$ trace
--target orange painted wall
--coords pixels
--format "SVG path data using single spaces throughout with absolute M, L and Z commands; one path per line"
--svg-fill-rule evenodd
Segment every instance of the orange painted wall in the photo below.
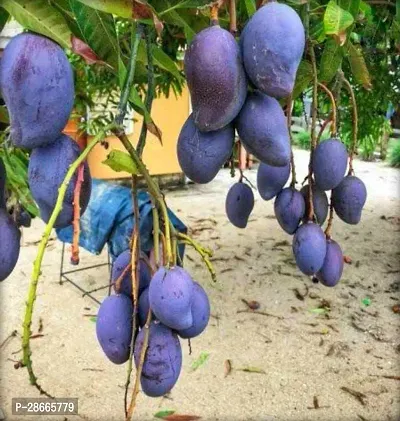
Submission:
M 185 87 L 181 96 L 177 98 L 172 92 L 168 98 L 162 97 L 157 98 L 153 101 L 152 114 L 153 119 L 162 132 L 162 137 L 163 145 L 161 145 L 158 139 L 148 132 L 146 145 L 143 156 L 144 162 L 152 175 L 175 174 L 182 172 L 177 159 L 176 148 L 177 140 L 181 129 L 190 112 L 189 95 L 187 88 Z M 102 163 L 111 149 L 125 150 L 117 137 L 112 136 L 107 138 L 109 145 L 108 151 L 100 145 L 96 146 L 89 155 L 88 161 L 92 177 L 104 179 L 111 179 L 129 177 L 129 173 L 117 172 L 113 171 L 107 166 Z M 134 131 L 129 137 L 135 146 L 138 141 L 142 120 L 141 116 L 135 113 Z

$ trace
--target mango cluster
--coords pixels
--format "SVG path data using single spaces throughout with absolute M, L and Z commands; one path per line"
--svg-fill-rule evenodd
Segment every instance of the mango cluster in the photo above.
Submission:
M 71 138 L 62 133 L 71 113 L 74 102 L 74 82 L 72 68 L 62 48 L 53 41 L 43 36 L 28 31 L 14 37 L 8 44 L 3 53 L 0 69 L 0 87 L 10 118 L 10 130 L 12 145 L 30 151 L 30 156 L 28 177 L 31 193 L 39 208 L 42 220 L 48 222 L 56 204 L 59 188 L 70 166 L 79 156 L 80 148 Z M 18 257 L 19 245 L 19 236 L 8 218 L 1 212 L 0 234 L 1 238 L 0 261 L 0 278 L 7 277 Z M 54 226 L 60 228 L 70 225 L 73 220 L 73 198 L 77 175 L 75 174 L 68 186 L 61 211 Z M 91 187 L 91 179 L 88 166 L 85 162 L 84 175 L 80 198 L 81 214 L 85 211 L 90 197 Z M 30 226 L 30 217 L 26 212 L 19 215 L 18 225 Z M 1 203 L 4 210 L 4 184 L 2 180 L 0 184 L 2 198 Z M 0 175 L 3 181 L 5 171 L 0 165 Z
M 236 130 L 245 149 L 261 161 L 278 171 L 287 172 L 290 160 L 290 142 L 286 119 L 278 99 L 288 96 L 292 92 L 297 70 L 305 47 L 305 33 L 301 20 L 295 11 L 287 5 L 271 2 L 260 8 L 247 23 L 241 35 L 238 43 L 233 35 L 218 25 L 214 25 L 198 33 L 189 46 L 185 56 L 184 68 L 191 97 L 192 113 L 185 123 L 178 138 L 177 149 L 178 160 L 185 175 L 196 183 L 207 183 L 214 179 L 221 167 L 232 155 Z M 231 187 L 226 198 L 226 212 L 229 219 L 236 227 L 245 228 L 254 204 L 254 196 L 251 188 L 240 181 Z
M 142 253 L 136 266 L 136 275 L 139 283 L 137 308 L 133 307 L 132 290 L 131 252 L 127 250 L 118 256 L 113 264 L 112 277 L 115 293 L 104 300 L 99 308 L 96 325 L 97 337 L 103 351 L 110 361 L 116 364 L 123 364 L 128 360 L 131 352 L 133 317 L 134 311 L 137 316 L 136 321 L 139 332 L 134 341 L 133 353 L 136 366 L 138 367 L 143 346 L 146 322 L 150 308 L 152 312 L 152 320 L 148 327 L 149 331 L 148 345 L 141 375 L 141 386 L 144 393 L 151 397 L 158 397 L 167 394 L 177 382 L 182 366 L 182 351 L 179 338 L 190 339 L 200 335 L 207 326 L 210 316 L 210 302 L 202 286 L 193 280 L 187 271 L 178 266 L 169 268 L 162 265 L 152 276 L 153 267 L 150 267 L 148 258 Z

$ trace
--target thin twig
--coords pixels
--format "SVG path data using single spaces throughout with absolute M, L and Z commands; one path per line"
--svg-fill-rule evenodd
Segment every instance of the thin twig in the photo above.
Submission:
M 114 127 L 114 123 L 103 128 L 94 138 L 76 160 L 71 164 L 67 173 L 59 189 L 56 203 L 48 223 L 47 224 L 41 239 L 34 265 L 28 291 L 28 295 L 26 301 L 26 308 L 23 323 L 23 334 L 22 339 L 23 359 L 21 364 L 27 368 L 29 376 L 30 383 L 38 389 L 40 393 L 51 397 L 48 393 L 44 391 L 37 381 L 37 377 L 34 373 L 32 364 L 30 342 L 32 317 L 36 298 L 37 287 L 41 271 L 41 265 L 49 238 L 56 220 L 62 209 L 64 199 L 67 189 L 72 178 L 80 164 L 84 161 L 91 150 L 104 138 L 106 133 Z
M 357 105 L 353 89 L 349 81 L 343 76 L 342 80 L 348 91 L 350 95 L 350 99 L 352 104 L 353 114 L 352 113 L 353 121 L 353 137 L 352 144 L 350 149 L 349 164 L 349 168 L 348 175 L 354 175 L 353 165 L 353 161 L 354 155 L 356 151 L 357 146 L 358 130 L 358 114 Z
M 335 137 L 337 133 L 337 109 L 335 99 L 333 93 L 323 84 L 319 82 L 318 81 L 318 86 L 326 92 L 331 102 L 331 122 L 332 120 L 331 129 L 331 137 Z M 317 141 L 318 143 L 318 138 Z
M 313 90 L 312 113 L 311 134 L 310 155 L 309 166 L 308 170 L 309 194 L 309 205 L 308 220 L 311 221 L 314 219 L 313 190 L 312 192 L 313 182 L 312 176 L 313 172 L 312 163 L 313 155 L 316 145 L 316 127 L 317 117 L 318 99 L 317 92 L 318 86 L 317 71 L 315 54 L 313 45 L 309 39 L 309 49 L 313 71 Z
M 73 237 L 72 248 L 71 263 L 74 265 L 78 265 L 80 260 L 79 253 L 80 224 L 80 215 L 81 211 L 80 202 L 80 197 L 82 184 L 84 180 L 84 164 L 81 164 L 78 169 L 77 175 L 77 179 L 74 191 L 74 199 L 73 206 L 74 210 L 73 227 Z
M 147 350 L 149 340 L 150 326 L 152 315 L 151 309 L 149 309 L 146 321 L 144 328 L 144 334 L 143 343 L 140 356 L 139 363 L 137 369 L 135 383 L 132 393 L 131 401 L 126 418 L 126 421 L 131 421 L 136 406 L 136 402 L 137 396 L 139 392 L 139 385 L 144 363 L 145 357 Z
M 235 37 L 237 32 L 237 25 L 236 6 L 236 0 L 229 0 L 229 10 L 230 22 L 229 29 L 232 35 Z
M 332 113 L 330 113 L 328 117 L 323 123 L 321 126 L 320 130 L 317 137 L 317 144 L 318 144 L 327 126 L 332 120 Z
M 331 232 L 333 221 L 334 213 L 332 197 L 332 191 L 331 193 L 329 207 L 329 215 L 327 227 L 325 231 L 325 234 L 326 238 L 330 239 L 331 237 Z
M 292 177 L 290 187 L 294 188 L 297 182 L 296 179 L 295 163 L 294 159 L 293 148 L 293 144 L 292 123 L 292 116 L 293 102 L 292 95 L 291 93 L 287 101 L 287 106 L 286 110 L 287 114 L 287 123 L 290 142 L 291 156 L 290 160 Z

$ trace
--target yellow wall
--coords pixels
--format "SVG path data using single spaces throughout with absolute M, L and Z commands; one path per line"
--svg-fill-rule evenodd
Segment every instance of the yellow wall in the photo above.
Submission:
M 152 112 L 152 116 L 155 123 L 162 132 L 162 139 L 163 145 L 161 145 L 158 139 L 152 134 L 148 132 L 146 145 L 143 156 L 144 162 L 152 175 L 173 174 L 182 172 L 177 159 L 176 148 L 177 140 L 181 129 L 190 112 L 189 109 L 189 96 L 187 87 L 184 87 L 182 95 L 177 98 L 172 92 L 168 99 L 164 97 L 157 98 L 153 101 Z M 88 160 L 92 177 L 104 179 L 129 177 L 129 173 L 115 172 L 102 163 L 111 149 L 116 149 L 125 150 L 120 142 L 116 137 L 112 136 L 107 138 L 109 145 L 108 151 L 100 145 L 96 146 L 90 154 Z M 129 137 L 134 145 L 137 143 L 141 129 L 142 117 L 135 112 L 134 132 Z

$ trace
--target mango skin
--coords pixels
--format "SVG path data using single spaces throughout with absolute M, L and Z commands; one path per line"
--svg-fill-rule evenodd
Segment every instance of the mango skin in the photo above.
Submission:
M 6 279 L 11 274 L 15 267 L 19 257 L 20 249 L 20 239 L 21 235 L 20 232 L 12 218 L 5 209 L 0 209 L 0 282 Z
M 263 200 L 270 200 L 280 193 L 281 189 L 282 190 L 289 178 L 290 172 L 290 163 L 283 167 L 275 167 L 261 162 L 258 168 L 257 175 L 257 188 L 259 193 Z
M 152 311 L 159 320 L 168 327 L 175 330 L 188 329 L 193 323 L 193 318 L 191 312 L 191 308 L 194 291 L 194 283 L 189 273 L 179 266 L 168 269 L 165 267 L 160 267 L 151 280 L 149 288 L 149 301 Z
M 194 295 L 192 304 L 191 309 L 193 319 L 193 323 L 191 327 L 187 329 L 178 331 L 178 335 L 182 338 L 186 339 L 195 337 L 201 334 L 205 329 L 208 324 L 210 316 L 210 303 L 207 295 L 205 291 L 201 285 L 194 281 Z
M 115 290 L 116 282 L 122 274 L 126 268 L 132 261 L 132 256 L 130 250 L 126 250 L 119 255 L 115 260 L 112 267 L 111 279 Z M 139 276 L 139 287 L 138 296 L 148 287 L 151 279 L 151 273 L 149 268 L 142 257 L 139 260 L 137 267 L 137 272 Z M 132 298 L 132 271 L 130 268 L 124 276 L 121 282 L 120 287 L 120 293 Z
M 131 338 L 132 334 L 132 321 L 133 307 L 132 302 L 126 295 L 119 295 L 107 296 L 101 304 L 97 314 L 96 327 L 96 332 L 98 340 L 105 354 L 109 360 L 115 364 L 123 364 L 129 359 Z
M 252 189 L 248 185 L 241 182 L 238 182 L 231 186 L 229 190 L 226 198 L 225 207 L 226 213 L 229 220 L 232 224 L 238 228 L 246 228 L 248 219 L 254 207 L 254 195 Z
M 249 95 L 236 120 L 236 127 L 241 141 L 246 150 L 261 161 L 272 166 L 283 167 L 289 164 L 291 155 L 289 134 L 287 126 L 286 118 L 280 105 L 276 99 L 257 91 Z
M 339 281 L 341 277 L 343 272 L 343 268 L 344 264 L 343 255 L 340 245 L 332 239 L 327 239 L 327 247 L 326 254 L 323 265 L 316 275 L 317 279 L 324 285 L 328 287 L 332 287 L 336 285 Z
M 151 323 L 150 327 L 148 345 L 141 375 L 141 386 L 143 391 L 147 396 L 154 397 L 159 397 L 165 395 L 173 388 L 177 381 L 181 371 L 182 363 L 182 351 L 179 339 L 176 333 L 164 325 L 156 321 Z M 145 331 L 143 328 L 139 333 L 135 342 L 134 357 L 136 368 L 138 367 L 144 340 Z
M 63 181 L 69 167 L 80 155 L 80 147 L 68 136 L 63 134 L 54 143 L 41 148 L 34 149 L 31 154 L 29 163 L 28 174 L 29 186 L 33 197 L 40 209 L 40 215 L 42 220 L 47 223 L 49 220 L 54 209 L 57 199 L 59 187 Z M 77 176 L 76 171 L 69 184 L 63 202 L 63 207 L 54 225 L 55 228 L 62 228 L 71 224 L 73 220 L 73 199 Z M 85 161 L 84 168 L 84 180 L 81 187 L 81 198 L 80 202 L 81 210 L 81 214 L 83 214 L 89 202 L 91 190 L 91 180 L 89 168 Z
M 347 175 L 342 181 L 332 192 L 332 201 L 334 209 L 338 216 L 345 222 L 349 224 L 355 225 L 360 222 L 362 211 L 367 198 L 367 192 L 366 187 L 362 180 L 355 176 Z
M 51 40 L 43 36 L 28 32 L 17 35 L 10 41 L 4 51 L 0 68 L 0 88 L 10 116 L 11 136 L 12 141 L 15 146 L 29 149 L 40 147 L 55 142 L 68 121 L 74 102 L 74 84 L 72 68 L 64 52 L 60 46 Z
M 150 308 L 149 299 L 149 288 L 146 288 L 141 294 L 139 298 L 138 305 L 138 319 L 139 325 L 142 329 L 145 324 L 147 319 L 148 312 Z M 154 314 L 152 318 L 154 321 Z
M 184 68 L 191 97 L 194 122 L 201 131 L 214 131 L 222 128 L 232 122 L 239 112 L 246 98 L 247 92 L 247 81 L 241 57 L 240 50 L 233 36 L 227 31 L 216 25 L 203 30 L 194 37 L 185 54 Z
M 311 222 L 307 222 L 298 228 L 293 238 L 292 248 L 298 268 L 305 274 L 310 276 L 313 275 L 319 271 L 323 265 L 326 253 L 327 246 L 324 232 L 319 225 Z
M 329 204 L 327 196 L 325 192 L 317 187 L 318 186 L 313 185 L 312 190 L 313 204 L 314 210 L 314 214 L 319 225 L 323 225 L 327 217 L 329 208 Z M 309 209 L 309 184 L 303 186 L 300 192 L 303 196 L 305 201 L 305 217 L 309 216 L 308 215 Z
M 296 74 L 305 48 L 305 31 L 299 15 L 290 7 L 284 4 L 272 2 L 260 8 L 251 18 L 243 30 L 240 41 L 245 69 L 249 78 L 258 89 L 268 95 L 278 99 L 288 96 L 293 90 Z
M 305 202 L 301 193 L 294 188 L 290 187 L 287 187 L 280 192 L 276 198 L 274 204 L 274 211 L 278 222 L 282 229 L 289 234 L 294 234 L 298 227 L 305 213 Z
M 312 161 L 312 165 L 316 185 L 322 190 L 331 190 L 338 186 L 343 179 L 347 168 L 348 156 L 345 145 L 338 139 L 327 139 L 318 144 L 313 154 Z
M 177 154 L 179 163 L 186 176 L 196 183 L 203 184 L 207 183 L 214 179 L 222 166 L 231 156 L 234 140 L 235 133 L 233 125 L 229 124 L 221 129 L 215 131 L 201 132 L 196 126 L 194 122 L 193 114 L 191 114 L 183 126 L 178 139 L 177 148 Z

